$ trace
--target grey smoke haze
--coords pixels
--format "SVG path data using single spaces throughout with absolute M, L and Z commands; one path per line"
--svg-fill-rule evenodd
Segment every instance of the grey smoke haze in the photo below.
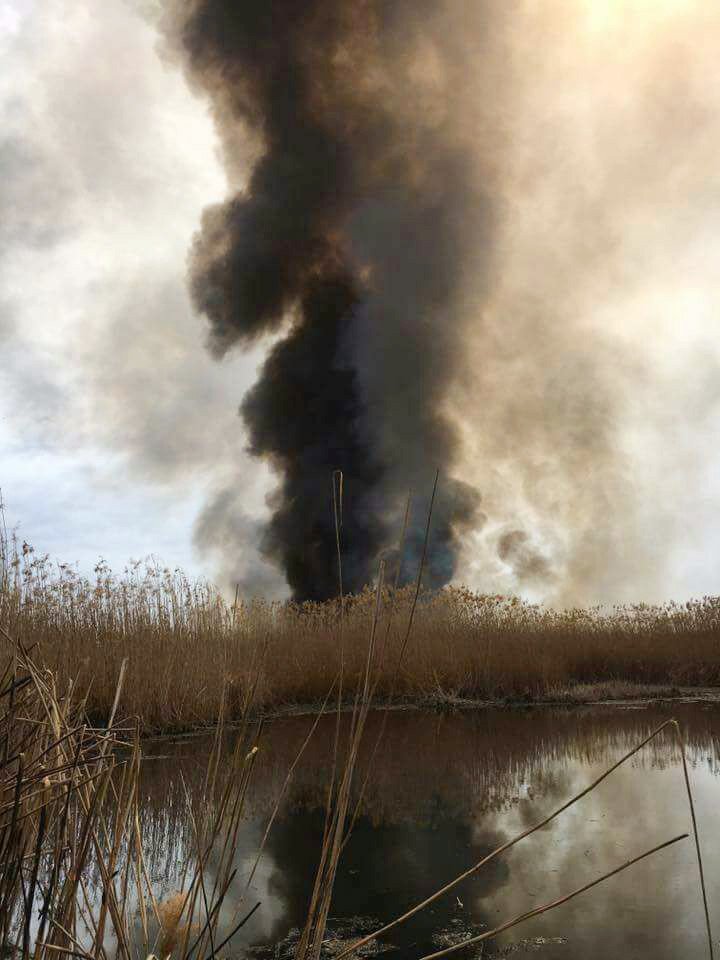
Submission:
M 294 122 L 316 116 L 326 144 L 358 146 L 331 168 L 333 179 L 291 197 L 305 227 L 283 237 L 324 236 L 325 254 L 308 243 L 299 266 L 269 292 L 256 330 L 240 321 L 242 270 L 235 270 L 226 309 L 197 297 L 209 279 L 222 291 L 228 227 L 232 224 L 235 265 L 280 232 L 239 229 L 254 196 L 257 223 L 267 214 L 257 184 L 268 167 L 264 113 L 241 115 L 240 96 L 255 106 L 272 58 L 235 57 L 219 84 L 213 43 L 195 49 L 192 63 L 177 29 L 168 43 L 168 5 L 134 3 L 0 3 L 0 18 L 20 12 L 3 48 L 0 237 L 3 487 L 9 505 L 73 467 L 73 488 L 56 520 L 71 559 L 83 548 L 70 520 L 86 490 L 148 490 L 146 511 L 187 529 L 197 511 L 196 545 L 222 582 L 278 594 L 283 578 L 257 556 L 268 517 L 288 508 L 287 467 L 304 461 L 278 441 L 268 397 L 251 384 L 295 364 L 301 344 L 310 345 L 310 378 L 318 362 L 351 400 L 349 422 L 333 420 L 332 445 L 312 461 L 301 501 L 320 517 L 320 540 L 328 532 L 330 472 L 349 445 L 362 470 L 347 469 L 347 560 L 356 559 L 355 583 L 372 573 L 375 555 L 397 534 L 407 486 L 416 489 L 416 549 L 435 465 L 446 475 L 434 534 L 433 577 L 565 603 L 679 596 L 716 590 L 710 557 L 720 545 L 718 427 L 717 257 L 720 204 L 720 79 L 716 63 L 720 14 L 701 0 L 550 0 L 546 3 L 306 3 L 301 12 L 320 15 L 310 39 L 330 36 L 334 43 L 304 47 L 300 67 L 319 57 L 323 82 L 314 84 Z M 331 273 L 348 304 L 336 339 L 321 337 L 324 355 L 302 336 L 301 296 Z M 195 303 L 190 305 L 183 265 L 206 207 L 192 268 Z M 217 361 L 202 345 L 207 333 L 197 307 L 210 314 Z M 264 550 L 287 565 L 271 523 Z M 211 107 L 224 169 L 218 167 L 207 107 Z M 302 140 L 297 129 L 279 155 L 287 161 Z M 177 64 L 180 57 L 197 97 L 189 96 Z M 291 388 L 306 397 L 307 370 Z M 185 18 L 206 5 L 182 4 Z M 315 570 L 328 571 L 322 549 Z M 248 442 L 265 460 L 247 456 Z
M 562 1 L 524 6 L 513 28 L 514 98 L 505 119 L 506 147 L 499 186 L 506 212 L 498 237 L 493 293 L 465 341 L 469 363 L 453 400 L 465 426 L 464 470 L 483 469 L 485 502 L 499 545 L 507 531 L 522 526 L 551 575 L 546 586 L 557 601 L 570 603 L 610 595 L 625 599 L 654 593 L 677 561 L 666 545 L 699 534 L 696 523 L 717 492 L 708 478 L 695 487 L 696 503 L 688 498 L 688 484 L 700 447 L 712 444 L 718 425 L 718 342 L 716 336 L 717 288 L 710 278 L 717 257 L 720 180 L 712 154 L 720 143 L 720 79 L 713 51 L 720 37 L 720 11 L 702 3 L 597 3 Z M 528 582 L 522 571 L 507 557 L 517 582 Z

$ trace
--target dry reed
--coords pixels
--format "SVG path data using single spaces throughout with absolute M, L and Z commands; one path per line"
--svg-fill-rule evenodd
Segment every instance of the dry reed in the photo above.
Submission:
M 24 960 L 44 960 L 61 954 L 91 960 L 109 960 L 109 939 L 119 960 L 139 955 L 169 954 L 181 959 L 219 956 L 260 904 L 256 904 L 240 919 L 242 896 L 229 929 L 219 930 L 222 905 L 235 879 L 237 839 L 261 729 L 250 723 L 252 701 L 244 695 L 240 730 L 230 762 L 220 763 L 223 729 L 218 727 L 199 801 L 185 790 L 194 846 L 179 889 L 168 901 L 156 903 L 143 859 L 138 800 L 141 754 L 137 725 L 126 744 L 115 719 L 122 697 L 125 660 L 112 696 L 109 722 L 98 729 L 90 727 L 72 682 L 62 694 L 54 673 L 37 667 L 21 643 L 2 633 L 12 653 L 0 682 L 0 787 L 2 802 L 0 809 L 0 910 L 2 942 Z M 366 644 L 362 682 L 351 717 L 348 745 L 336 755 L 337 764 L 328 802 L 326 828 L 306 928 L 298 946 L 298 960 L 320 960 L 337 867 L 354 816 L 349 818 L 350 789 L 372 698 L 388 647 L 378 652 L 377 638 L 383 592 L 382 567 L 369 638 Z M 592 790 L 614 770 L 675 721 L 669 719 L 595 781 L 539 823 L 510 840 L 458 878 L 376 934 L 385 932 L 434 901 L 471 873 L 547 823 Z M 469 942 L 479 941 L 559 905 L 681 838 L 675 838 L 629 861 L 567 895 L 521 915 Z M 687 769 L 684 765 L 704 897 L 700 848 Z M 97 871 L 100 897 L 93 899 L 85 878 L 90 865 Z M 131 922 L 134 902 L 140 917 L 140 935 Z M 206 864 L 214 862 L 213 881 L 209 884 Z M 362 941 L 351 945 L 340 957 L 356 952 Z M 220 717 L 224 719 L 226 695 L 220 698 Z M 150 909 L 157 923 L 153 939 Z
M 512 598 L 477 594 L 460 587 L 421 593 L 415 603 L 415 588 L 383 587 L 377 604 L 376 590 L 320 604 L 293 604 L 255 600 L 227 604 L 215 589 L 152 563 L 130 567 L 118 578 L 101 562 L 92 581 L 6 538 L 0 549 L 0 620 L 26 646 L 36 645 L 35 655 L 64 685 L 73 680 L 87 696 L 87 712 L 95 720 L 109 716 L 121 663 L 128 660 L 121 711 L 140 717 L 143 730 L 176 730 L 217 723 L 223 701 L 226 721 L 237 721 L 251 698 L 258 711 L 321 703 L 342 668 L 342 696 L 350 704 L 363 688 L 367 639 L 374 621 L 383 647 L 383 667 L 373 679 L 376 703 L 392 697 L 449 707 L 461 700 L 528 700 L 635 694 L 637 686 L 667 689 L 720 685 L 720 600 L 712 596 L 681 605 L 615 607 L 611 610 L 553 611 Z M 412 619 L 412 649 L 396 670 Z M 6 663 L 11 651 L 0 644 L 0 655 Z
M 139 802 L 141 751 L 137 727 L 115 724 L 115 709 L 121 700 L 122 672 L 116 689 L 109 723 L 92 728 L 72 685 L 60 689 L 52 672 L 37 666 L 25 649 L 0 627 L 0 631 L 13 654 L 0 680 L 0 943 L 4 951 L 23 960 L 44 960 L 61 955 L 94 960 L 125 960 L 154 953 L 179 958 L 214 956 L 231 939 L 257 905 L 218 942 L 221 909 L 234 880 L 238 832 L 256 749 L 252 745 L 258 733 L 256 724 L 240 730 L 233 756 L 219 767 L 210 757 L 205 791 L 198 800 L 187 799 L 187 815 L 192 825 L 196 849 L 188 860 L 180 890 L 161 903 L 156 902 L 143 854 Z M 213 862 L 212 883 L 207 880 L 206 864 Z

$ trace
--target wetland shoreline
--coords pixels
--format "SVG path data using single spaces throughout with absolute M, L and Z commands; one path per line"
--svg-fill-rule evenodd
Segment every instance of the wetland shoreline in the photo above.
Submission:
M 512 697 L 488 699 L 456 697 L 422 697 L 414 699 L 385 700 L 376 699 L 371 710 L 375 714 L 386 712 L 449 715 L 460 713 L 480 713 L 487 710 L 516 710 L 577 709 L 597 707 L 610 707 L 633 709 L 664 704 L 720 704 L 720 687 L 664 687 L 660 686 L 598 683 L 570 686 L 546 695 L 533 698 Z M 267 722 L 297 719 L 314 719 L 324 712 L 328 716 L 337 713 L 337 702 L 324 708 L 321 701 L 311 703 L 290 703 L 268 710 L 253 711 L 251 720 Z M 145 742 L 168 740 L 195 735 L 204 736 L 217 729 L 217 723 L 181 728 L 149 730 L 142 736 Z M 352 714 L 353 701 L 344 701 L 340 707 L 341 714 Z M 230 720 L 226 725 L 229 730 L 238 725 Z
M 118 577 L 101 565 L 93 582 L 28 553 L 16 556 L 0 530 L 0 670 L 11 666 L 18 649 L 32 650 L 39 666 L 53 676 L 62 697 L 71 685 L 93 721 L 104 724 L 114 708 L 119 677 L 124 677 L 117 706 L 119 717 L 138 718 L 141 733 L 180 732 L 243 719 L 315 713 L 324 702 L 330 710 L 340 690 L 349 705 L 362 693 L 367 669 L 373 704 L 447 712 L 503 705 L 568 704 L 684 698 L 716 700 L 720 695 L 720 598 L 710 596 L 684 603 L 555 610 L 512 597 L 475 593 L 459 586 L 439 590 L 385 589 L 313 604 L 236 599 L 231 605 L 209 584 L 190 581 L 181 574 L 158 567 L 135 568 Z

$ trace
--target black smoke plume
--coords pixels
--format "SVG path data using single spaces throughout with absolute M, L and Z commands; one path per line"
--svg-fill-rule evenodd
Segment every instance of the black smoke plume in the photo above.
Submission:
M 429 492 L 436 467 L 445 473 L 435 512 L 428 568 L 430 582 L 438 586 L 453 577 L 460 533 L 480 520 L 477 491 L 449 477 L 459 440 L 442 408 L 462 343 L 457 297 L 467 270 L 483 270 L 484 252 L 468 258 L 466 236 L 486 233 L 492 222 L 491 208 L 474 181 L 469 152 L 458 129 L 452 98 L 458 83 L 454 49 L 438 2 L 426 0 L 168 0 L 168 29 L 193 84 L 209 96 L 235 195 L 206 211 L 191 254 L 191 289 L 196 308 L 209 319 L 212 349 L 218 354 L 274 333 L 278 337 L 241 408 L 252 452 L 269 461 L 280 479 L 263 545 L 264 552 L 283 568 L 295 599 L 324 599 L 338 590 L 331 496 L 332 471 L 342 470 L 345 477 L 344 574 L 346 588 L 357 590 L 374 578 L 379 554 L 396 538 L 407 488 Z M 419 497 L 408 540 L 411 553 L 421 548 L 424 503 Z

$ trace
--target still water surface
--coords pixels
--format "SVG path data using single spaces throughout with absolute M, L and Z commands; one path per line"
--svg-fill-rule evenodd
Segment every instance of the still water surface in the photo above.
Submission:
M 334 918 L 369 917 L 385 923 L 421 900 L 506 840 L 539 820 L 576 793 L 669 716 L 678 717 L 686 733 L 712 913 L 720 938 L 720 704 L 670 704 L 633 707 L 494 709 L 443 716 L 410 712 L 391 713 L 359 818 L 340 864 L 331 914 Z M 576 888 L 647 849 L 691 828 L 679 753 L 668 731 L 545 829 L 524 840 L 423 913 L 387 935 L 388 960 L 421 957 L 460 935 L 477 933 Z M 687 839 L 550 913 L 527 922 L 458 957 L 538 956 L 542 960 L 685 960 L 706 957 L 707 950 L 694 847 Z M 233 953 L 280 941 L 304 919 L 320 846 L 333 735 L 333 718 L 323 719 L 300 762 L 245 902 L 262 904 L 233 946 Z M 191 844 L 180 772 L 191 790 L 201 785 L 211 740 L 197 737 L 148 743 L 143 783 L 143 822 L 148 858 L 159 897 L 172 895 Z M 233 911 L 242 893 L 270 814 L 292 760 L 312 725 L 312 718 L 295 718 L 268 723 L 263 733 L 238 851 L 238 874 L 227 907 Z M 370 717 L 358 782 L 380 726 L 380 715 Z

